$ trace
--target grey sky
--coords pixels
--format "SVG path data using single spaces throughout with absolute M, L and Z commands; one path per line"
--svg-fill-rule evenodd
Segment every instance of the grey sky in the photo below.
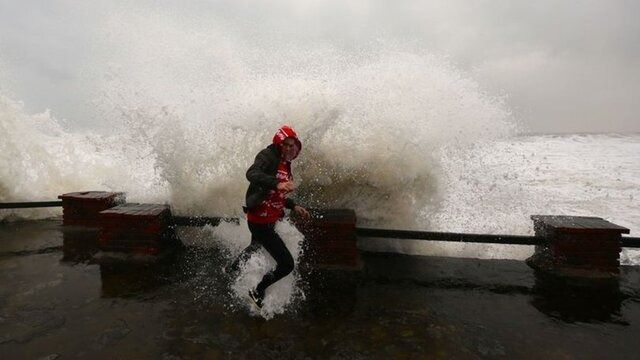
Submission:
M 640 22 L 636 21 L 640 10 L 639 1 L 512 1 L 303 1 L 297 0 L 268 2 L 234 1 L 144 1 L 131 5 L 125 2 L 33 1 L 0 0 L 0 90 L 25 103 L 30 111 L 52 110 L 53 114 L 77 125 L 93 115 L 88 94 L 101 62 L 96 60 L 95 41 L 105 34 L 101 24 L 115 12 L 141 11 L 160 8 L 175 17 L 214 22 L 228 28 L 230 37 L 246 41 L 299 43 L 301 49 L 329 45 L 346 52 L 366 46 L 378 46 L 376 40 L 396 41 L 424 50 L 448 56 L 453 63 L 479 82 L 490 93 L 506 95 L 508 104 L 532 132 L 640 132 Z

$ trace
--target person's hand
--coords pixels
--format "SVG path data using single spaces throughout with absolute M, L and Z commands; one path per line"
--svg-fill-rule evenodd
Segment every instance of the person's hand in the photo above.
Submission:
M 292 192 L 295 188 L 295 186 L 293 182 L 289 181 L 285 182 L 282 182 L 277 185 L 277 189 L 281 191 L 290 192 Z
M 310 214 L 304 207 L 297 205 L 294 208 L 294 212 L 299 216 L 304 219 L 308 219 L 310 218 Z

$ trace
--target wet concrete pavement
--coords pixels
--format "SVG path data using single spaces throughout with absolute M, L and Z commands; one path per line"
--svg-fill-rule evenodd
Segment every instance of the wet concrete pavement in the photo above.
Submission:
M 572 285 L 551 283 L 537 276 L 521 261 L 459 259 L 376 254 L 365 254 L 363 271 L 317 270 L 302 273 L 302 285 L 307 298 L 295 300 L 286 313 L 268 321 L 251 315 L 229 292 L 229 280 L 220 270 L 222 259 L 215 248 L 204 249 L 192 247 L 159 263 L 120 264 L 107 262 L 95 263 L 92 257 L 97 249 L 90 233 L 76 229 L 63 229 L 58 220 L 0 224 L 0 359 L 59 359 L 74 358 L 121 359 L 312 358 L 361 359 L 368 358 L 513 358 L 533 359 L 638 358 L 637 338 L 640 334 L 640 270 L 636 267 L 623 267 L 618 292 L 599 292 Z

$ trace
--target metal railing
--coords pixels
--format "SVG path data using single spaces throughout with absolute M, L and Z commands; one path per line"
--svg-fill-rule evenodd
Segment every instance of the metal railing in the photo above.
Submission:
M 622 247 L 631 248 L 640 248 L 640 238 L 636 237 L 625 237 L 623 236 L 621 240 L 622 244 Z
M 516 245 L 540 245 L 544 243 L 545 237 L 529 236 L 511 235 L 476 234 L 422 231 L 393 230 L 385 229 L 361 228 L 356 227 L 356 235 L 366 237 L 406 240 L 444 241 L 451 242 L 480 243 L 507 244 Z M 640 248 L 640 238 L 634 237 L 626 237 L 622 236 L 621 241 L 622 247 L 633 248 Z
M 385 229 L 367 228 L 355 227 L 356 236 L 366 237 L 405 240 L 414 240 L 437 241 L 474 243 L 486 243 L 512 245 L 539 245 L 544 243 L 544 238 L 535 236 L 459 233 L 424 231 Z M 239 223 L 239 218 L 219 217 L 201 217 L 173 216 L 173 224 L 177 226 L 203 226 L 207 225 L 216 226 L 223 222 L 230 222 Z M 20 202 L 0 203 L 0 209 L 32 208 L 45 207 L 57 207 L 62 206 L 62 201 L 42 201 L 40 202 Z M 621 239 L 622 246 L 628 248 L 640 248 L 640 238 L 636 237 L 623 237 Z
M 508 235 L 477 234 L 422 231 L 395 230 L 385 229 L 361 228 L 356 227 L 356 235 L 366 237 L 403 239 L 414 240 L 444 241 L 451 242 L 482 243 L 525 245 L 538 245 L 543 243 L 544 239 L 540 237 L 530 236 Z
M 58 207 L 62 206 L 62 201 L 43 201 L 39 202 L 16 202 L 0 203 L 0 209 L 6 209 L 27 208 L 51 207 Z

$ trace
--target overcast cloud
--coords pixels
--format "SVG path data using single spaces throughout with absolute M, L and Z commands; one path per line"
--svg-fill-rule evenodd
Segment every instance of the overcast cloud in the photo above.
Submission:
M 41 111 L 49 107 L 56 116 L 77 124 L 92 116 L 88 95 L 90 86 L 88 72 L 95 70 L 94 42 L 104 30 L 100 25 L 109 16 L 128 7 L 156 9 L 162 8 L 178 17 L 190 17 L 228 24 L 232 37 L 250 40 L 255 37 L 299 43 L 301 48 L 316 44 L 328 44 L 346 52 L 368 46 L 379 39 L 394 40 L 425 50 L 447 55 L 454 64 L 479 82 L 488 92 L 506 95 L 508 104 L 532 132 L 640 132 L 640 23 L 637 19 L 640 9 L 639 1 L 460 1 L 285 1 L 267 2 L 235 1 L 145 1 L 131 5 L 127 3 L 63 1 L 22 1 L 0 0 L 0 90 L 25 103 L 30 111 Z

